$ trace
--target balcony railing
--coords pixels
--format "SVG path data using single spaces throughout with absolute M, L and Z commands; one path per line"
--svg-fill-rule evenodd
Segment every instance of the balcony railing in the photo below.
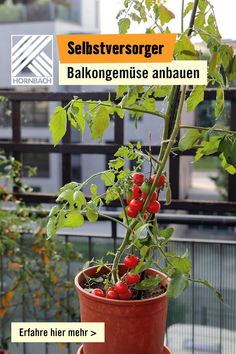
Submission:
M 219 302 L 210 290 L 193 282 L 180 298 L 171 300 L 169 306 L 166 337 L 167 342 L 175 354 L 197 354 L 201 353 L 234 354 L 236 350 L 236 277 L 234 276 L 236 263 L 236 241 L 216 241 L 192 239 L 173 239 L 170 243 L 169 248 L 181 254 L 187 248 L 189 252 L 193 267 L 192 275 L 196 278 L 209 280 L 222 294 L 225 301 L 225 305 Z M 91 234 L 62 234 L 58 236 L 63 241 L 73 243 L 75 248 L 82 251 L 84 257 L 83 262 L 93 257 L 98 258 L 104 255 L 106 251 L 116 248 L 120 243 L 122 238 L 118 236 L 117 223 L 104 221 L 106 225 L 106 230 L 110 230 L 108 235 L 95 233 Z M 67 344 L 64 350 L 60 350 L 57 344 L 10 344 L 11 354 L 36 352 L 40 349 L 40 354 L 57 353 L 75 354 L 76 350 L 76 344 Z M 201 217 L 195 219 L 190 216 L 186 218 L 177 218 L 175 222 L 189 228 L 193 226 L 198 227 L 200 222 L 202 226 L 213 227 L 209 233 L 213 232 L 216 224 L 214 218 L 209 217 L 205 220 Z M 22 304 L 14 315 L 14 321 L 37 321 L 24 305 L 24 295 L 22 295 Z M 68 280 L 72 280 L 82 265 L 68 263 L 65 270 Z M 228 225 L 227 220 L 218 219 L 218 224 L 224 225 L 225 230 L 230 227 L 236 227 L 236 218 L 231 218 Z M 10 323 L 0 323 L 0 327 L 5 329 L 1 335 L 8 337 L 10 330 Z M 160 219 L 161 224 L 166 225 L 171 218 L 171 215 L 163 215 Z M 6 284 L 6 275 L 0 278 L 0 290 L 3 291 Z M 46 312 L 40 315 L 47 321 L 56 321 Z M 4 259 L 0 256 L 0 273 L 1 275 Z M 79 306 L 76 310 L 79 315 Z M 116 212 L 112 216 L 117 217 Z M 75 290 L 73 296 L 77 296 Z

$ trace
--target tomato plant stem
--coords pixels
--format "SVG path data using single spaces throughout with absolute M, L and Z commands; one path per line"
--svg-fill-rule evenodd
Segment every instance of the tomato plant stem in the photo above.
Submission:
M 203 131 L 208 131 L 210 130 L 215 132 L 224 133 L 235 133 L 234 131 L 230 131 L 226 129 L 219 128 L 209 127 L 193 126 L 184 125 L 180 125 L 179 129 L 193 129 Z

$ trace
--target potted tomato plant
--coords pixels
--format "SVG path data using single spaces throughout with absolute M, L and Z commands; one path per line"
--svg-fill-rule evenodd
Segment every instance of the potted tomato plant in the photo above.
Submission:
M 187 250 L 182 256 L 165 250 L 174 230 L 170 226 L 162 230 L 158 224 L 158 217 L 161 207 L 159 197 L 161 192 L 165 192 L 166 205 L 171 202 L 171 189 L 166 168 L 170 155 L 188 149 L 196 149 L 196 160 L 207 155 L 218 154 L 224 169 L 231 173 L 235 173 L 235 153 L 232 147 L 236 142 L 236 133 L 216 124 L 212 127 L 199 127 L 182 125 L 181 120 L 184 104 L 190 112 L 204 99 L 205 86 L 195 86 L 187 93 L 187 86 L 121 86 L 117 88 L 115 101 L 110 97 L 105 101 L 83 101 L 76 96 L 64 107 L 57 107 L 51 118 L 50 127 L 54 143 L 58 144 L 66 132 L 67 121 L 83 134 L 86 124 L 90 127 L 92 139 L 101 139 L 110 122 L 110 116 L 116 114 L 123 120 L 126 110 L 136 122 L 146 113 L 164 120 L 164 127 L 159 157 L 154 156 L 150 151 L 143 151 L 140 143 L 120 147 L 108 164 L 108 168 L 91 176 L 81 183 L 73 182 L 67 184 L 60 189 L 57 200 L 58 205 L 54 206 L 50 213 L 47 229 L 48 237 L 55 237 L 57 230 L 64 227 L 81 227 L 85 219 L 94 224 L 100 216 L 116 222 L 123 227 L 124 237 L 116 252 L 107 254 L 112 260 L 101 259 L 92 261 L 92 266 L 87 265 L 74 279 L 79 295 L 82 322 L 105 322 L 106 334 L 105 343 L 85 343 L 79 352 L 87 354 L 121 353 L 156 354 L 170 353 L 169 349 L 164 346 L 164 336 L 168 297 L 178 297 L 188 286 L 189 282 L 198 282 L 210 288 L 222 300 L 221 296 L 208 281 L 191 278 L 191 263 Z M 219 118 L 224 106 L 224 90 L 228 83 L 236 78 L 235 69 L 236 59 L 230 46 L 222 44 L 212 6 L 208 0 L 196 0 L 182 6 L 181 22 L 182 32 L 178 35 L 174 55 L 175 59 L 182 60 L 205 59 L 202 53 L 195 49 L 193 42 L 194 36 L 200 36 L 209 49 L 209 85 L 216 85 L 215 116 Z M 154 22 L 146 31 L 153 34 L 157 31 L 169 33 L 167 25 L 175 16 L 162 1 L 138 1 L 124 0 L 124 8 L 118 13 L 120 33 L 126 33 L 132 20 L 145 23 L 150 16 Z M 121 213 L 117 219 L 107 214 L 105 207 L 114 201 L 119 201 Z M 105 186 L 105 192 L 100 193 L 97 185 L 93 183 L 93 179 L 100 177 Z M 157 110 L 156 98 L 164 98 L 165 108 L 161 111 Z M 185 16 L 190 16 L 189 27 L 184 28 Z M 90 197 L 85 197 L 84 190 L 89 187 Z M 135 167 L 131 170 L 127 167 L 131 161 Z M 177 142 L 179 134 L 182 138 Z M 185 135 L 180 134 L 185 129 Z

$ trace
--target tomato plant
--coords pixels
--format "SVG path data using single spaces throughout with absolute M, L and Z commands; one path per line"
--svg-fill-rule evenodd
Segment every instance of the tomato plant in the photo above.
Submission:
M 167 244 L 174 231 L 170 226 L 162 230 L 158 222 L 158 213 L 162 211 L 159 196 L 163 198 L 163 205 L 171 203 L 171 187 L 168 175 L 168 160 L 180 152 L 192 149 L 196 150 L 195 161 L 205 156 L 217 155 L 223 168 L 231 174 L 236 174 L 236 132 L 220 126 L 218 119 L 224 107 L 224 89 L 236 79 L 236 57 L 232 48 L 221 41 L 213 7 L 208 0 L 195 0 L 191 2 L 183 2 L 181 17 L 181 33 L 177 34 L 174 56 L 174 60 L 205 60 L 204 55 L 194 46 L 194 39 L 201 37 L 209 51 L 208 66 L 208 83 L 191 87 L 188 93 L 186 85 L 176 86 L 131 86 L 125 85 L 117 87 L 115 100 L 110 94 L 105 101 L 84 101 L 76 96 L 64 107 L 58 107 L 51 118 L 50 127 L 54 144 L 58 144 L 66 132 L 67 122 L 83 134 L 87 123 L 92 138 L 101 140 L 110 122 L 110 118 L 116 113 L 116 119 L 124 119 L 127 111 L 137 126 L 140 118 L 147 114 L 163 121 L 163 132 L 157 131 L 158 137 L 162 134 L 158 156 L 154 156 L 151 152 L 143 149 L 140 142 L 119 147 L 113 158 L 109 162 L 106 170 L 94 174 L 81 183 L 71 182 L 61 188 L 57 199 L 58 205 L 51 210 L 48 226 L 48 236 L 53 238 L 59 229 L 65 227 L 78 227 L 83 225 L 86 219 L 90 222 L 96 222 L 100 215 L 121 225 L 124 231 L 124 237 L 120 246 L 115 253 L 108 278 L 113 287 L 119 281 L 118 266 L 124 257 L 124 263 L 134 274 L 138 274 L 140 269 L 144 271 L 151 266 L 160 268 L 160 264 L 166 264 L 164 271 L 171 280 L 167 292 L 167 296 L 177 296 L 186 289 L 191 279 L 191 263 L 187 251 L 180 255 L 166 252 Z M 127 34 L 132 20 L 149 25 L 147 19 L 152 20 L 152 26 L 147 28 L 147 33 L 169 33 L 169 21 L 174 21 L 176 15 L 168 9 L 168 1 L 136 1 L 124 0 L 124 7 L 118 15 L 120 33 Z M 216 85 L 215 124 L 211 127 L 205 127 L 185 125 L 181 121 L 184 105 L 188 112 L 192 112 L 204 99 L 205 89 Z M 119 202 L 122 209 L 121 218 L 112 218 L 104 212 L 104 207 L 115 201 Z M 100 194 L 91 184 L 91 180 L 100 176 L 107 190 Z M 133 264 L 129 256 L 124 256 L 132 250 L 140 256 Z M 157 110 L 156 99 L 165 99 L 163 109 Z M 90 185 L 91 198 L 85 198 L 84 190 Z M 155 259 L 155 250 L 158 250 L 160 259 Z M 212 288 L 206 281 L 197 280 L 199 282 Z M 186 18 L 189 14 L 190 18 L 189 25 L 186 25 Z M 146 283 L 144 278 L 140 284 L 144 288 Z M 125 194 L 126 202 L 122 199 Z M 133 295 L 128 292 L 127 297 Z M 132 165 L 131 169 L 126 167 Z

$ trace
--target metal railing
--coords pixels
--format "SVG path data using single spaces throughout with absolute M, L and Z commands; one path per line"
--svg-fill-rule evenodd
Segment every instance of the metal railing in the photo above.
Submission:
M 180 215 L 174 223 L 186 226 L 182 232 L 183 238 L 173 239 L 169 245 L 169 249 L 181 254 L 188 249 L 192 263 L 192 276 L 197 279 L 208 279 L 223 295 L 226 305 L 221 303 L 208 288 L 192 283 L 180 298 L 170 300 L 167 327 L 166 341 L 172 349 L 175 354 L 194 354 L 205 353 L 234 354 L 236 350 L 236 279 L 234 275 L 236 264 L 236 241 L 222 241 L 194 239 L 189 237 L 193 225 L 199 228 L 199 236 L 201 232 L 201 227 L 212 226 L 211 230 L 207 229 L 210 235 L 214 230 L 216 219 L 209 217 L 204 221 L 202 217 L 200 227 L 200 217 L 188 218 Z M 105 229 L 109 230 L 107 235 L 95 233 L 91 228 L 85 233 L 60 234 L 59 237 L 66 242 L 71 242 L 78 250 L 82 250 L 84 257 L 83 262 L 93 257 L 98 258 L 103 256 L 108 250 L 115 249 L 120 243 L 122 238 L 116 222 L 101 220 L 101 222 L 106 222 Z M 11 354 L 25 354 L 40 351 L 41 354 L 56 353 L 76 354 L 76 344 L 67 344 L 63 350 L 59 349 L 57 344 L 10 344 Z M 19 312 L 14 317 L 14 321 L 35 321 L 31 314 L 29 318 L 27 310 L 23 305 Z M 69 280 L 73 279 L 76 274 L 80 269 L 81 265 L 68 263 L 65 272 Z M 236 218 L 231 217 L 228 219 L 218 219 L 218 225 L 224 225 L 226 233 L 229 228 L 236 227 Z M 160 223 L 165 227 L 172 216 L 163 214 L 160 218 Z M 10 323 L 4 323 L 5 331 L 5 335 L 9 333 Z M 46 312 L 47 321 L 53 321 Z M 79 306 L 75 310 L 79 315 Z M 0 258 L 0 266 L 4 260 Z M 116 212 L 112 216 L 117 217 Z M 4 285 L 0 283 L 2 290 Z M 24 299 L 22 294 L 22 303 Z

